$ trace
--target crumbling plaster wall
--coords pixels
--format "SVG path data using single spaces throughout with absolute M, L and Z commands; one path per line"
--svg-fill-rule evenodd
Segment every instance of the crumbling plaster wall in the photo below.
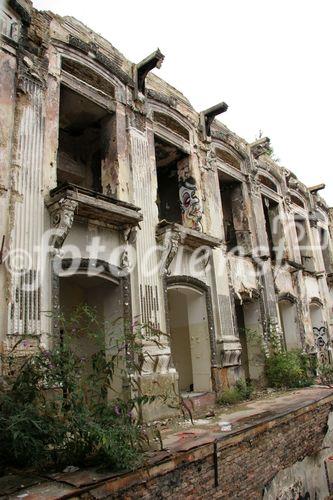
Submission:
M 4 45 L 3 53 L 1 54 L 0 65 L 0 86 L 1 90 L 0 105 L 0 215 L 0 251 L 2 251 L 1 259 L 3 260 L 8 241 L 8 229 L 13 223 L 13 211 L 9 210 L 11 163 L 11 155 L 12 137 L 11 133 L 14 123 L 15 97 L 15 81 L 16 63 L 15 50 L 8 45 Z M 7 312 L 9 297 L 6 291 L 8 288 L 8 276 L 5 266 L 0 264 L 0 289 L 5 292 L 0 294 L 0 351 L 1 353 L 7 324 Z
M 148 247 L 154 245 L 158 213 L 155 197 L 146 195 L 157 191 L 154 133 L 181 147 L 188 155 L 188 162 L 183 162 L 181 175 L 193 182 L 198 201 L 194 215 L 183 214 L 184 225 L 222 241 L 221 245 L 212 249 L 210 258 L 199 274 L 200 279 L 209 286 L 211 292 L 219 363 L 231 371 L 240 364 L 240 345 L 235 320 L 234 295 L 250 295 L 254 292 L 260 295 L 260 313 L 278 322 L 277 294 L 291 294 L 299 300 L 299 317 L 311 337 L 311 327 L 308 304 L 312 297 L 317 296 L 323 300 L 327 324 L 331 329 L 328 311 L 328 289 L 326 276 L 307 276 L 298 268 L 274 268 L 266 249 L 260 252 L 263 257 L 261 278 L 254 279 L 255 264 L 251 250 L 259 246 L 265 249 L 268 245 L 261 194 L 267 194 L 278 202 L 286 244 L 284 258 L 301 263 L 293 217 L 294 207 L 290 199 L 291 192 L 298 192 L 305 201 L 304 216 L 320 207 L 330 220 L 329 228 L 332 234 L 332 213 L 318 197 L 314 197 L 287 169 L 281 169 L 268 156 L 253 157 L 249 144 L 215 119 L 211 138 L 204 138 L 199 125 L 199 115 L 181 93 L 154 74 L 149 74 L 146 80 L 146 96 L 135 99 L 134 65 L 108 42 L 75 19 L 34 10 L 30 2 L 21 2 L 25 13 L 20 42 L 4 48 L 2 60 L 1 82 L 3 99 L 0 144 L 1 149 L 0 207 L 8 218 L 1 219 L 0 236 L 4 232 L 9 249 L 21 244 L 28 246 L 35 242 L 18 241 L 14 233 L 24 220 L 18 214 L 27 213 L 38 221 L 37 239 L 51 225 L 43 200 L 56 185 L 60 85 L 62 81 L 106 106 L 113 118 L 109 132 L 112 138 L 107 159 L 103 164 L 103 192 L 140 206 L 144 217 L 136 244 L 138 265 L 131 278 L 133 315 L 142 315 L 139 290 L 151 290 L 160 308 L 149 312 L 146 320 L 150 320 L 153 314 L 158 327 L 165 330 L 163 275 L 144 277 L 145 265 L 140 259 Z M 219 169 L 235 176 L 242 184 L 242 199 L 237 221 L 239 230 L 246 229 L 248 255 L 244 257 L 230 256 L 226 250 L 218 175 Z M 36 160 L 42 174 L 38 178 L 38 193 L 26 185 L 26 191 L 17 189 L 17 179 L 25 169 L 32 169 L 31 158 L 22 159 L 22 133 L 32 112 L 40 120 L 41 128 L 31 128 L 24 140 L 41 143 Z M 80 80 L 80 74 L 70 75 L 60 67 L 63 56 L 88 69 L 104 81 L 102 90 Z M 170 269 L 171 275 L 191 275 L 190 260 L 193 250 L 181 245 Z M 162 352 L 151 351 L 153 359 L 158 357 L 157 370 L 171 382 L 176 375 L 169 370 L 170 350 L 167 344 Z M 41 309 L 48 310 L 52 300 L 51 277 L 48 270 L 44 276 Z M 224 149 L 233 160 L 231 165 L 218 158 L 217 148 Z M 81 244 L 82 234 L 74 228 L 67 241 Z M 0 302 L 0 326 L 6 324 L 7 304 Z M 261 174 L 276 186 L 276 192 L 271 191 L 258 179 Z M 18 65 L 16 119 L 13 125 L 16 91 L 14 79 L 17 63 Z M 318 229 L 314 223 L 310 232 L 313 244 L 318 243 Z M 322 255 L 316 251 L 316 271 L 322 271 Z M 120 239 L 113 234 L 105 245 L 111 249 Z M 185 256 L 181 270 L 177 269 L 177 259 L 182 251 Z M 0 287 L 5 283 L 5 269 L 3 264 L 0 268 Z M 37 331 L 47 330 L 48 322 L 42 318 Z M 169 118 L 162 121 L 154 118 L 155 112 Z M 34 209 L 29 213 L 29 200 L 34 198 Z M 10 283 L 5 288 L 13 294 L 15 287 Z M 159 254 L 153 254 L 151 264 L 156 264 Z M 156 364 L 156 359 L 147 368 L 147 374 Z M 111 90 L 108 96 L 104 91 L 106 87 Z
M 329 491 L 328 482 L 329 480 L 333 486 L 332 469 L 328 477 L 325 465 L 325 460 L 333 454 L 333 413 L 331 412 L 328 417 L 327 426 L 327 431 L 319 451 L 315 455 L 306 456 L 303 460 L 295 462 L 292 466 L 282 469 L 266 487 L 264 491 L 263 500 L 273 500 L 277 499 L 284 500 L 291 500 L 296 498 L 323 499 L 328 498 L 332 491 Z

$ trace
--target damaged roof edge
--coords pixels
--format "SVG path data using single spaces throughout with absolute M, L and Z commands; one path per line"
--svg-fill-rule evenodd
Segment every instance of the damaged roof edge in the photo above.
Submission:
M 70 37 L 77 37 L 78 41 L 82 40 L 82 45 L 95 46 L 100 51 L 99 56 L 99 63 L 110 62 L 109 68 L 111 72 L 114 65 L 117 66 L 120 74 L 123 78 L 125 84 L 133 86 L 133 69 L 136 63 L 134 63 L 128 59 L 105 38 L 88 27 L 83 22 L 72 16 L 61 16 L 50 11 L 45 11 L 36 9 L 30 0 L 8 0 L 8 5 L 20 15 L 24 23 L 29 24 L 34 13 L 53 20 L 61 26 L 64 30 L 68 32 L 68 44 L 70 41 Z M 186 119 L 190 121 L 197 126 L 200 121 L 200 113 L 196 111 L 188 99 L 178 90 L 161 77 L 153 73 L 149 73 L 147 77 L 147 91 L 153 93 L 158 91 L 171 101 L 179 102 L 182 106 L 176 110 Z M 212 126 L 212 137 L 218 139 L 224 136 L 230 138 L 236 147 L 247 156 L 246 152 L 249 142 L 228 128 L 224 123 L 219 120 L 215 119 Z M 260 166 L 275 169 L 281 175 L 290 170 L 280 165 L 268 155 L 262 155 L 260 158 Z M 293 172 L 289 174 L 303 186 L 303 184 Z M 304 186 L 309 195 L 311 194 L 310 188 Z M 327 204 L 322 200 L 328 208 Z

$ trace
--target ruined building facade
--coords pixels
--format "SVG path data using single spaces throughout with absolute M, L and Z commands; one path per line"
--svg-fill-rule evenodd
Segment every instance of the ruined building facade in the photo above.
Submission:
M 213 118 L 228 107 L 224 103 L 198 114 L 183 95 L 150 71 L 164 60 L 159 50 L 138 64 L 131 63 L 108 42 L 74 19 L 36 11 L 28 0 L 11 0 L 1 15 L 2 46 L 0 75 L 1 95 L 0 120 L 0 238 L 1 250 L 0 279 L 0 347 L 4 354 L 23 336 L 29 338 L 29 349 L 48 342 L 48 333 L 57 328 L 54 313 L 85 301 L 96 308 L 105 320 L 117 317 L 150 325 L 169 334 L 159 347 L 147 338 L 143 341 L 146 354 L 139 379 L 145 392 L 176 389 L 183 393 L 215 392 L 243 377 L 261 381 L 263 373 L 262 354 L 255 337 L 260 337 L 266 350 L 273 334 L 283 349 L 301 348 L 312 356 L 331 362 L 333 284 L 332 233 L 332 213 L 318 193 L 320 186 L 308 189 L 292 172 L 274 163 L 263 139 L 251 145 Z M 156 406 L 154 415 L 166 415 L 171 408 Z M 76 273 L 65 272 L 75 263 Z

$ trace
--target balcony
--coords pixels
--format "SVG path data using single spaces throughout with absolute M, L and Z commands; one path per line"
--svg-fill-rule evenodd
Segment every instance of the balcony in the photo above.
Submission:
M 51 214 L 57 211 L 65 201 L 72 202 L 72 206 L 75 207 L 74 215 L 83 218 L 97 220 L 111 225 L 119 229 L 137 226 L 143 218 L 139 208 L 131 204 L 74 184 L 67 183 L 50 191 L 46 201 L 46 206 Z
M 171 232 L 180 235 L 180 241 L 182 244 L 195 249 L 200 247 L 205 246 L 213 248 L 220 246 L 222 240 L 208 235 L 199 231 L 184 227 L 183 225 L 177 223 L 162 221 L 157 226 L 156 234 L 157 240 L 162 241 L 166 234 Z

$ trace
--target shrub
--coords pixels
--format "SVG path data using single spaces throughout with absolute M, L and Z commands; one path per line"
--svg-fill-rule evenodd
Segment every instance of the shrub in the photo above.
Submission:
M 232 389 L 227 389 L 223 391 L 223 392 L 219 398 L 218 403 L 222 405 L 230 405 L 235 404 L 241 401 L 242 401 L 241 397 L 239 393 L 235 388 L 230 388 Z
M 248 384 L 244 379 L 239 379 L 233 388 L 225 390 L 221 395 L 218 401 L 219 404 L 224 405 L 231 405 L 245 400 L 250 399 L 253 390 L 250 384 Z
M 20 467 L 28 466 L 43 467 L 70 465 L 83 465 L 87 463 L 101 463 L 115 469 L 130 469 L 138 465 L 142 456 L 142 445 L 146 438 L 143 432 L 140 417 L 142 405 L 150 403 L 156 398 L 142 394 L 137 382 L 126 402 L 116 397 L 110 402 L 106 396 L 110 393 L 116 394 L 114 384 L 115 374 L 140 373 L 140 358 L 143 354 L 140 339 L 144 335 L 142 326 L 127 330 L 124 337 L 115 331 L 110 337 L 110 343 L 105 347 L 105 325 L 100 325 L 94 312 L 85 306 L 80 306 L 68 320 L 60 319 L 62 336 L 54 339 L 52 350 L 39 349 L 19 364 L 13 377 L 7 377 L 5 389 L 0 389 L 0 464 L 2 468 L 9 465 Z M 95 340 L 96 350 L 85 357 L 78 353 L 77 345 L 84 340 L 80 337 L 83 332 Z M 158 343 L 158 333 L 150 331 L 150 341 Z M 15 348 L 9 359 L 9 366 L 15 359 Z M 77 341 L 73 346 L 73 335 Z
M 288 351 L 276 352 L 272 354 L 266 360 L 265 370 L 268 384 L 270 387 L 281 388 L 303 387 L 311 385 L 313 382 L 313 377 L 311 374 L 311 369 L 310 362 L 307 356 L 299 351 L 296 350 L 292 351 Z
M 319 375 L 322 384 L 327 385 L 333 385 L 333 365 L 329 364 L 322 364 L 318 367 Z
M 250 399 L 251 396 L 253 391 L 253 388 L 251 384 L 247 382 L 243 379 L 239 379 L 238 381 L 237 379 L 236 386 L 235 384 L 236 389 L 239 393 L 243 400 L 244 399 Z

